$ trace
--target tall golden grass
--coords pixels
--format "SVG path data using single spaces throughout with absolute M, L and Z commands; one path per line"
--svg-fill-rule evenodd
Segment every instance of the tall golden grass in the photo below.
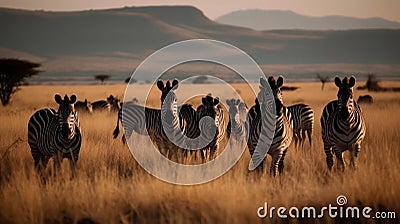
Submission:
M 94 223 L 146 223 L 161 222 L 174 223 L 209 222 L 216 223 L 281 222 L 298 223 L 303 220 L 292 219 L 282 220 L 277 218 L 261 220 L 257 215 L 257 208 L 268 202 L 268 206 L 284 206 L 288 208 L 292 206 L 312 206 L 321 207 L 330 204 L 336 205 L 336 196 L 345 195 L 348 199 L 348 205 L 373 207 L 373 211 L 394 211 L 400 216 L 400 152 L 399 148 L 400 142 L 400 93 L 371 93 L 376 101 L 371 105 L 361 105 L 367 122 L 367 134 L 362 146 L 358 161 L 358 168 L 355 172 L 347 168 L 344 173 L 327 171 L 321 137 L 319 119 L 324 105 L 336 98 L 337 88 L 332 84 L 327 84 L 322 92 L 319 83 L 297 83 L 301 88 L 294 92 L 284 92 L 284 100 L 287 105 L 302 102 L 309 104 L 315 111 L 315 128 L 312 148 L 306 143 L 303 150 L 298 150 L 291 146 L 285 160 L 285 173 L 275 179 L 267 173 L 258 178 L 247 171 L 249 156 L 247 150 L 233 168 L 221 177 L 208 183 L 194 186 L 179 186 L 163 182 L 150 175 L 136 163 L 127 146 L 112 138 L 112 132 L 116 123 L 116 115 L 100 114 L 90 116 L 80 115 L 83 141 L 75 178 L 71 178 L 66 160 L 62 165 L 62 170 L 54 176 L 48 174 L 44 183 L 36 174 L 27 140 L 27 122 L 34 111 L 42 107 L 56 107 L 54 100 L 54 93 L 76 93 L 80 100 L 87 98 L 91 100 L 101 99 L 111 94 L 122 97 L 125 90 L 125 85 L 83 86 L 24 86 L 14 97 L 10 106 L 0 108 L 1 137 L 0 142 L 0 223 Z M 204 89 L 217 95 L 226 94 L 217 92 L 219 88 L 215 86 L 196 85 L 187 87 L 180 87 L 187 96 L 177 96 L 187 100 L 193 88 Z M 254 103 L 254 95 L 249 94 L 240 85 L 236 85 L 249 107 Z M 158 91 L 153 91 L 147 103 L 156 108 L 160 103 Z M 335 223 L 339 221 L 326 217 L 322 219 L 302 221 L 321 223 Z M 368 223 L 379 223 L 379 219 L 360 219 Z M 356 97 L 368 92 L 355 90 Z M 142 85 L 137 91 L 145 90 L 148 86 Z M 46 172 L 51 173 L 51 162 Z M 385 83 L 389 85 L 400 85 L 400 83 Z M 399 219 L 386 221 L 398 223 Z M 348 164 L 348 152 L 346 158 Z

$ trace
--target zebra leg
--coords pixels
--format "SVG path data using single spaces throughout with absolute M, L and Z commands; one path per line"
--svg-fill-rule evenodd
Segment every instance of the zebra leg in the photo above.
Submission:
M 335 147 L 333 147 L 333 150 L 337 159 L 337 168 L 342 171 L 344 171 L 345 167 L 345 165 L 343 157 L 343 152 L 339 149 Z
M 217 143 L 216 143 L 211 147 L 210 148 L 210 155 L 209 159 L 212 160 L 215 158 L 216 154 L 216 153 L 218 149 L 219 144 Z
M 40 170 L 46 167 L 48 162 L 48 158 L 47 158 L 40 153 L 39 149 L 38 149 L 34 146 L 30 145 L 31 149 L 31 154 L 34 160 L 34 165 L 37 172 L 42 171 Z
M 283 152 L 281 151 L 277 151 L 277 153 L 276 151 L 272 157 L 271 165 L 270 170 L 270 174 L 272 175 L 273 173 L 274 177 L 278 174 L 278 167 L 283 154 Z
M 77 157 L 69 157 L 68 160 L 69 160 L 70 168 L 72 176 L 73 177 L 77 176 L 76 175 L 76 163 L 78 159 Z
M 297 146 L 299 138 L 298 140 L 298 136 L 299 136 L 297 131 L 293 131 L 293 137 L 295 144 L 295 146 L 296 150 L 298 146 Z
M 302 148 L 304 148 L 304 143 L 306 139 L 306 130 L 303 129 L 301 135 L 302 135 L 301 140 Z
M 312 134 L 312 129 L 309 129 L 308 131 L 307 129 L 307 133 L 309 141 L 310 147 L 312 146 L 312 142 L 311 138 Z
M 359 153 L 361 148 L 360 144 L 356 143 L 358 144 L 355 144 L 351 150 L 351 154 L 350 167 L 354 168 L 352 169 L 357 169 L 357 161 L 358 153 Z
M 287 150 L 286 148 L 283 152 L 282 156 L 279 162 L 278 169 L 279 173 L 281 174 L 283 173 L 284 165 L 284 159 L 287 152 Z
M 333 163 L 333 155 L 331 150 L 331 146 L 326 144 L 324 144 L 324 149 L 326 156 L 326 161 L 329 171 L 332 171 Z

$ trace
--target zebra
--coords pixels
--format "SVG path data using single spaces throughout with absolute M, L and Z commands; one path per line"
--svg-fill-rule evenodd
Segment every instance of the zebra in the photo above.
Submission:
M 93 112 L 110 112 L 111 108 L 111 106 L 107 100 L 99 100 L 92 103 L 92 108 Z
M 207 116 L 211 117 L 214 121 L 217 128 L 217 130 L 213 140 L 204 148 L 201 149 L 202 160 L 206 160 L 207 154 L 209 159 L 213 159 L 219 147 L 219 143 L 223 140 L 226 130 L 225 123 L 224 113 L 221 106 L 219 104 L 220 102 L 218 97 L 214 98 L 211 94 L 207 94 L 209 95 L 202 97 L 202 104 L 198 106 L 196 110 L 197 116 L 197 120 L 200 121 L 203 117 Z
M 247 132 L 247 128 L 245 127 L 246 121 L 246 116 L 247 112 L 245 104 L 238 99 L 227 99 L 226 102 L 229 108 L 228 112 L 230 119 L 228 123 L 226 131 L 229 139 L 231 135 L 237 140 L 241 140 L 241 137 L 245 136 Z
M 201 135 L 200 134 L 200 130 L 198 125 L 198 121 L 199 122 L 197 118 L 196 111 L 191 104 L 185 104 L 178 106 L 179 119 L 180 121 L 181 128 L 183 131 L 183 126 L 185 126 L 184 132 L 185 136 L 186 136 L 190 138 L 196 138 Z M 172 82 L 172 83 L 168 80 L 165 84 L 165 86 L 163 80 L 158 80 L 157 82 L 157 86 L 158 88 L 161 92 L 161 106 L 162 106 L 168 93 L 174 88 L 178 87 L 179 82 L 176 78 Z
M 81 146 L 82 138 L 80 130 L 78 115 L 74 108 L 74 105 L 77 99 L 76 95 L 73 95 L 69 98 L 66 94 L 62 100 L 62 97 L 58 94 L 55 95 L 55 100 L 59 107 L 57 111 L 51 108 L 47 108 L 36 111 L 30 118 L 28 124 L 28 143 L 30 147 L 36 170 L 40 170 L 41 168 L 45 168 L 48 162 L 51 157 L 55 159 L 55 168 L 59 167 L 60 163 L 63 158 L 68 158 L 72 168 L 74 171 L 75 163 L 77 162 Z
M 93 111 L 92 105 L 86 98 L 85 101 L 77 101 L 74 106 L 76 111 L 78 112 L 91 114 Z
M 358 97 L 357 103 L 360 104 L 364 103 L 367 104 L 372 104 L 373 102 L 373 97 L 370 95 L 362 95 Z
M 255 102 L 256 104 L 251 107 L 247 115 L 247 119 L 249 130 L 248 142 L 247 143 L 251 157 L 253 157 L 254 152 L 259 141 L 261 131 L 262 123 L 268 119 L 262 119 L 261 112 L 261 107 L 267 107 L 267 98 L 266 100 L 268 84 L 271 88 L 273 93 L 276 108 L 275 115 L 275 128 L 274 135 L 268 154 L 272 156 L 272 159 L 270 169 L 270 173 L 275 176 L 279 173 L 282 173 L 284 168 L 284 159 L 291 142 L 293 133 L 292 127 L 293 122 L 289 111 L 283 104 L 282 94 L 280 89 L 283 84 L 283 78 L 281 75 L 275 82 L 274 76 L 269 76 L 268 81 L 263 78 L 260 78 L 260 91 Z M 265 157 L 262 162 L 256 168 L 257 172 L 260 172 L 264 169 Z
M 170 152 L 176 153 L 175 147 L 169 140 L 164 131 L 162 126 L 161 117 L 161 110 L 145 107 L 137 104 L 136 101 L 131 101 L 123 104 L 118 113 L 117 124 L 114 130 L 113 134 L 114 138 L 117 138 L 119 134 L 119 123 L 122 122 L 122 114 L 124 111 L 124 126 L 125 134 L 122 139 L 123 142 L 132 135 L 133 131 L 139 134 L 144 135 L 150 134 L 149 135 L 153 142 L 155 142 L 160 151 L 165 155 L 169 155 L 169 151 Z M 172 85 L 177 87 L 178 82 L 177 82 Z M 184 122 L 180 119 L 180 124 Z
M 306 132 L 308 137 L 310 146 L 312 145 L 312 141 L 311 138 L 313 130 L 314 122 L 314 113 L 312 109 L 309 105 L 303 104 L 296 104 L 287 107 L 292 116 L 293 122 L 293 138 L 295 142 L 295 147 L 300 146 L 300 143 L 304 148 L 304 143 L 306 139 Z
M 120 108 L 120 101 L 112 95 L 110 95 L 110 96 L 105 99 L 107 100 L 99 100 L 92 103 L 92 107 L 94 112 L 118 112 Z
M 107 102 L 109 103 L 110 107 L 110 112 L 113 112 L 114 113 L 119 111 L 120 107 L 120 100 L 112 95 L 111 94 L 108 98 L 107 96 Z
M 324 145 L 324 149 L 326 156 L 326 162 L 329 170 L 332 170 L 333 164 L 333 152 L 338 160 L 337 164 L 338 168 L 344 171 L 345 167 L 343 156 L 344 151 L 349 150 L 351 155 L 350 166 L 356 169 L 356 159 L 361 148 L 361 143 L 366 135 L 366 127 L 364 118 L 361 109 L 353 98 L 353 88 L 356 81 L 355 77 L 350 77 L 352 78 L 344 77 L 342 81 L 339 77 L 335 77 L 334 81 L 337 87 L 339 88 L 337 96 L 337 100 L 332 101 L 327 104 L 324 109 L 320 120 L 322 128 L 322 138 Z
M 163 98 L 163 103 L 161 113 L 162 124 L 165 132 L 168 133 L 169 139 L 173 138 L 173 142 L 186 150 L 184 151 L 187 152 L 186 148 L 187 149 L 196 149 L 200 148 L 208 143 L 214 139 L 217 128 L 213 120 L 208 122 L 200 121 L 198 127 L 201 132 L 199 136 L 195 138 L 190 138 L 184 135 L 185 131 L 189 125 L 184 121 L 182 125 L 182 120 L 179 115 L 179 111 L 177 103 L 177 99 L 175 91 L 178 85 L 176 83 L 170 90 Z

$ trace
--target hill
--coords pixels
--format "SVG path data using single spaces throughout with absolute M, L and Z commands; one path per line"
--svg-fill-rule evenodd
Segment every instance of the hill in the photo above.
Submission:
M 207 38 L 225 41 L 242 49 L 255 59 L 268 73 L 313 74 L 326 71 L 363 72 L 375 72 L 391 74 L 400 74 L 400 30 L 379 29 L 371 30 L 323 31 L 289 30 L 257 31 L 247 28 L 220 24 L 208 19 L 199 9 L 189 6 L 162 6 L 158 7 L 130 7 L 117 9 L 64 12 L 31 11 L 0 8 L 0 26 L 5 32 L 0 38 L 0 57 L 18 57 L 42 63 L 46 72 L 37 77 L 51 81 L 74 80 L 78 81 L 93 80 L 93 73 L 110 73 L 113 81 L 123 80 L 130 75 L 137 65 L 150 54 L 160 48 L 177 41 L 198 38 Z M 324 64 L 334 65 L 329 67 Z
M 400 23 L 379 18 L 359 18 L 344 16 L 330 16 L 316 17 L 301 15 L 291 11 L 271 10 L 242 10 L 229 13 L 216 19 L 216 21 L 225 24 L 251 28 L 257 30 L 291 29 L 322 30 L 338 30 L 361 29 L 400 29 Z

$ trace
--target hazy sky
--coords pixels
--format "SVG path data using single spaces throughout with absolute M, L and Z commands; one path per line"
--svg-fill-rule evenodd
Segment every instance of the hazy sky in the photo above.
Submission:
M 61 10 L 69 11 L 71 10 L 94 9 L 111 8 L 129 6 L 162 5 L 191 5 L 195 6 L 203 11 L 205 15 L 213 19 L 229 12 L 244 9 L 272 9 L 291 10 L 301 14 L 314 16 L 335 15 L 342 15 L 358 17 L 380 17 L 395 21 L 400 21 L 400 0 L 153 0 L 149 1 L 143 0 L 127 0 L 123 1 L 119 0 L 46 0 L 0 0 L 0 7 L 7 7 L 28 9 Z

